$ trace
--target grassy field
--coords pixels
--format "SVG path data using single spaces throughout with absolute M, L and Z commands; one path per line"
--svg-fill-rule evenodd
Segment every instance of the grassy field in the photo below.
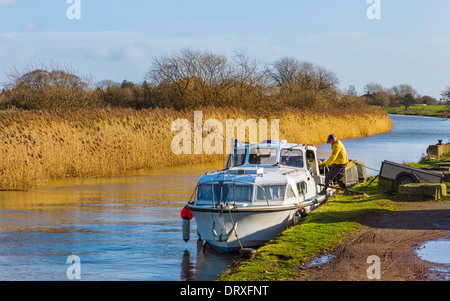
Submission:
M 358 196 L 345 196 L 341 194 L 335 195 L 326 203 L 314 211 L 299 224 L 285 231 L 277 238 L 259 249 L 254 259 L 245 261 L 219 277 L 219 281 L 285 281 L 295 280 L 302 276 L 302 271 L 298 269 L 300 265 L 322 253 L 329 251 L 358 231 L 362 226 L 362 222 L 365 218 L 392 211 L 396 211 L 398 207 L 396 196 L 379 189 L 377 179 L 371 184 L 365 183 L 357 186 L 354 190 L 365 194 Z M 450 160 L 450 155 L 438 161 L 424 159 L 415 166 L 422 167 L 433 165 L 446 160 Z M 450 182 L 445 183 L 450 187 Z M 447 195 L 446 200 L 450 199 Z
M 405 112 L 405 106 L 395 107 L 385 107 L 384 109 L 390 114 L 412 115 L 423 116 L 450 118 L 450 107 L 445 105 L 435 105 L 423 106 L 417 105 L 409 107 Z

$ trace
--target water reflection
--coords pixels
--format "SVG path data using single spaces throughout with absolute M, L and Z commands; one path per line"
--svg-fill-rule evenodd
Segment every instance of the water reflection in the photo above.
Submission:
M 189 251 L 185 250 L 184 252 L 182 261 L 181 266 L 181 280 L 188 281 L 196 280 L 195 279 L 195 266 L 193 262 L 191 260 L 191 255 Z
M 219 274 L 225 270 L 230 258 L 221 254 L 207 254 L 202 246 L 200 249 L 195 238 L 186 243 L 182 240 L 180 210 L 187 202 L 198 179 L 206 170 L 215 169 L 223 165 L 223 161 L 191 167 L 145 171 L 108 179 L 73 179 L 56 181 L 45 189 L 34 189 L 27 192 L 0 192 L 0 280 L 66 280 L 67 257 L 73 255 L 80 256 L 82 264 L 82 280 L 165 280 L 169 281 L 186 280 L 213 280 Z M 196 238 L 196 225 L 192 222 L 191 237 Z
M 417 255 L 423 260 L 435 263 L 442 264 L 450 265 L 450 237 L 448 238 L 435 241 L 430 241 L 423 244 L 416 250 Z
M 424 243 L 417 248 L 416 251 L 417 256 L 423 260 L 427 261 L 431 263 L 430 270 L 432 279 L 448 281 L 450 280 L 450 237 L 435 241 L 431 241 Z

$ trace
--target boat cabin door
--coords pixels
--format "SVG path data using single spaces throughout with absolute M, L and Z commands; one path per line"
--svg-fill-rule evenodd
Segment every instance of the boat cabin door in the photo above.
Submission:
M 311 150 L 307 150 L 306 153 L 306 157 L 307 167 L 311 174 L 312 175 L 320 175 L 317 159 L 315 151 Z

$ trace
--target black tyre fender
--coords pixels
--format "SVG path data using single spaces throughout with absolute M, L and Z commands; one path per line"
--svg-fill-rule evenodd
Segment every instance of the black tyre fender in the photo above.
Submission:
M 397 193 L 399 188 L 399 187 L 404 184 L 417 183 L 419 183 L 419 179 L 418 178 L 415 174 L 406 172 L 403 172 L 398 174 L 394 182 L 394 188 Z

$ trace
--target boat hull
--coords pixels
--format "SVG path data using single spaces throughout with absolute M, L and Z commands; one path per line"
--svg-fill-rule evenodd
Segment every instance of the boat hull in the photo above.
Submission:
M 256 248 L 275 238 L 283 231 L 294 224 L 294 218 L 300 208 L 293 206 L 286 206 L 284 207 L 266 209 L 262 208 L 230 209 L 225 208 L 222 210 L 190 207 L 189 209 L 193 211 L 194 217 L 196 221 L 199 234 L 202 239 L 217 249 L 224 252 L 231 253 L 237 252 L 242 248 Z

